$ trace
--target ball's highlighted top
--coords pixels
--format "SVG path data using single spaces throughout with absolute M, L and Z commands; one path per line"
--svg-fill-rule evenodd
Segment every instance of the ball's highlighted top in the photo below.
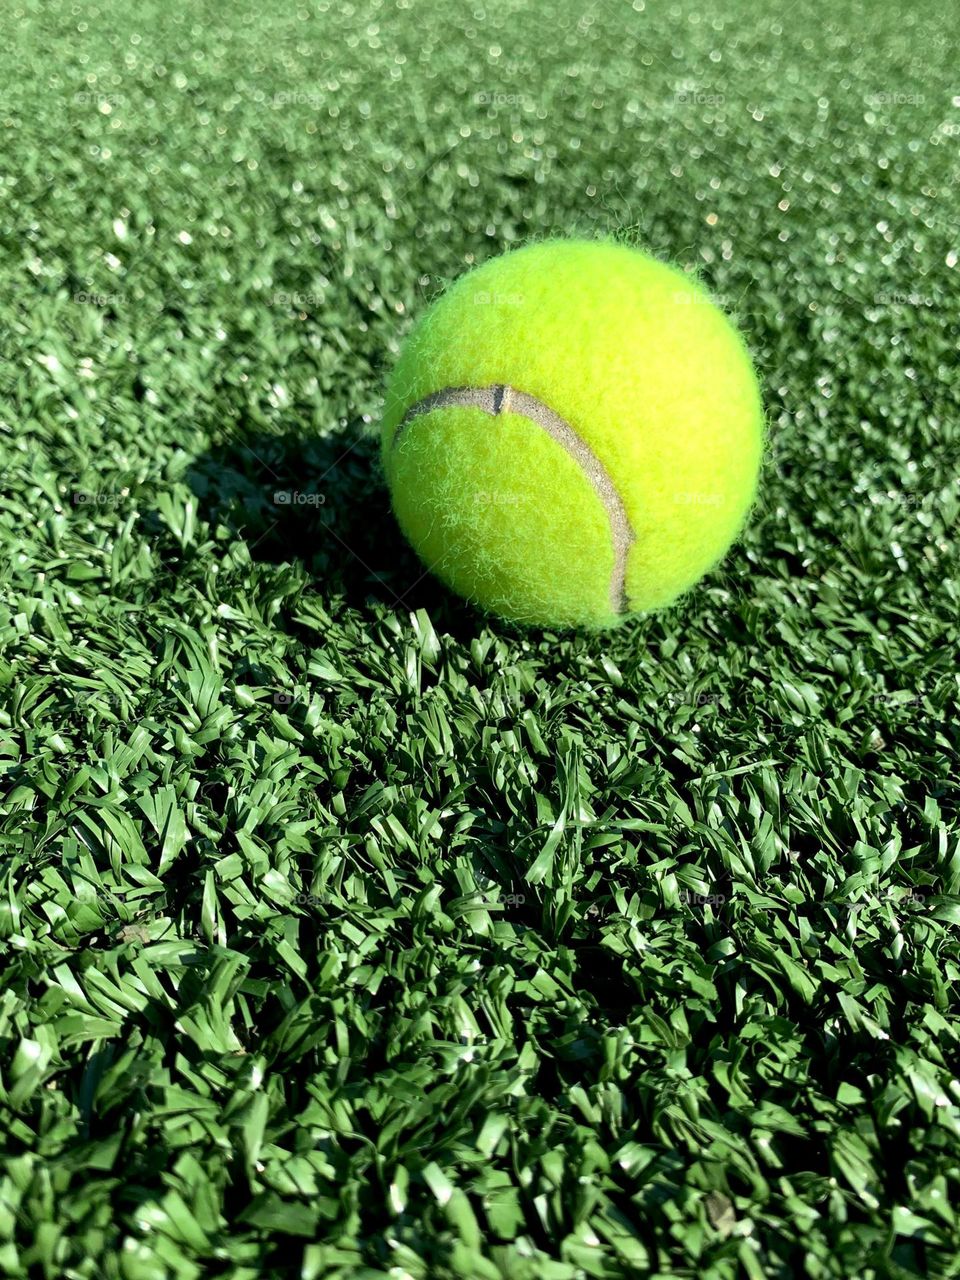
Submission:
M 763 415 L 755 376 L 741 336 L 695 280 L 634 249 L 607 242 L 552 241 L 508 253 L 463 276 L 424 316 L 405 347 L 389 385 L 383 427 L 384 463 L 399 523 L 425 563 L 458 592 L 484 608 L 523 622 L 570 626 L 609 626 L 628 612 L 665 606 L 693 584 L 722 557 L 742 525 L 754 496 L 762 451 Z

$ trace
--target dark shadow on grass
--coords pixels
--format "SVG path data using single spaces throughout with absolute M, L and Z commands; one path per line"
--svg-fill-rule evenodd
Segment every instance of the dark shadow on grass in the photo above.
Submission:
M 224 525 L 247 544 L 252 560 L 273 563 L 301 562 L 312 575 L 325 602 L 341 601 L 357 609 L 377 601 L 403 613 L 425 608 L 437 626 L 469 637 L 483 625 L 480 616 L 452 597 L 420 563 L 405 541 L 392 514 L 380 464 L 378 440 L 359 422 L 332 435 L 248 433 L 211 448 L 193 462 L 186 479 L 199 500 L 200 514 L 213 525 Z

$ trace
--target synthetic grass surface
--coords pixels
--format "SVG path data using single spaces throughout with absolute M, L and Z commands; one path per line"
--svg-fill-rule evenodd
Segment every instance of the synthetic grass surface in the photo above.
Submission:
M 11 6 L 5 15 L 0 209 L 3 886 L 0 970 L 0 1272 L 16 1278 L 391 1277 L 395 1280 L 615 1280 L 622 1276 L 949 1277 L 960 1271 L 958 674 L 958 107 L 954 31 L 938 6 L 620 4 L 258 4 L 126 5 Z M 477 616 L 425 577 L 389 517 L 376 455 L 383 379 L 413 318 L 449 278 L 509 246 L 554 234 L 620 235 L 696 272 L 743 326 L 762 376 L 772 438 L 760 506 L 738 550 L 679 606 L 604 638 L 519 632 Z

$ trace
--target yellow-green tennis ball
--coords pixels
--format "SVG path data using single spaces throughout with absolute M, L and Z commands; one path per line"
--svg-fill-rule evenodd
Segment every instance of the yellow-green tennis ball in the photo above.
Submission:
M 718 563 L 737 535 L 754 500 L 763 446 L 763 412 L 755 373 L 740 334 L 695 280 L 651 257 L 621 244 L 592 241 L 547 241 L 493 259 L 459 279 L 423 316 L 403 350 L 389 384 L 382 433 L 384 465 L 398 523 L 425 565 L 455 591 L 481 608 L 527 624 L 597 627 L 614 625 L 626 614 L 668 605 Z

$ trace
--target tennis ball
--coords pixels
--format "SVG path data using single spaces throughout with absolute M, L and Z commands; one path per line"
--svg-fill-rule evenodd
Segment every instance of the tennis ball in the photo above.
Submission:
M 735 328 L 694 279 L 639 251 L 617 243 L 569 240 L 538 243 L 500 256 L 461 277 L 425 314 L 413 330 L 389 382 L 382 428 L 383 461 L 397 522 L 425 565 L 457 593 L 484 609 L 525 624 L 596 628 L 614 625 L 627 614 L 669 605 L 718 563 L 739 532 L 755 496 L 763 445 L 763 413 L 757 382 L 746 347 Z

